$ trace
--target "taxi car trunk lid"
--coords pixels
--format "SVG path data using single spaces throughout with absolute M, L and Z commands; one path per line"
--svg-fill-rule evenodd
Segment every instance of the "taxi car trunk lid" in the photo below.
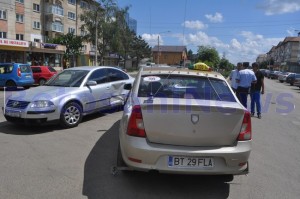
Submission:
M 148 141 L 150 142 L 164 144 L 188 146 L 230 146 L 235 144 L 241 129 L 245 111 L 243 107 L 237 105 L 237 103 L 227 102 L 188 99 L 189 103 L 186 99 L 155 98 L 151 100 L 144 98 L 140 98 L 141 102 L 145 101 L 141 105 L 142 114 L 144 119 L 144 126 Z

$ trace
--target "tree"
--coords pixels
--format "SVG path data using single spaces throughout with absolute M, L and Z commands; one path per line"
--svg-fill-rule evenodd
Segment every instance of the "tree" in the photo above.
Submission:
M 66 51 L 64 54 L 64 60 L 70 62 L 68 61 L 72 60 L 72 65 L 73 67 L 76 66 L 76 62 L 77 58 L 81 53 L 80 51 L 83 46 L 82 43 L 83 40 L 81 36 L 77 36 L 72 33 L 67 33 L 69 34 L 59 36 L 59 37 L 54 38 L 50 41 L 51 43 L 65 45 L 66 47 Z
M 222 58 L 220 61 L 219 66 L 219 68 L 226 71 L 230 71 L 234 69 L 234 64 L 230 63 L 226 58 Z
M 216 49 L 212 47 L 208 46 L 199 46 L 197 53 L 198 55 L 198 61 L 204 62 L 205 63 L 210 66 L 214 68 L 217 67 L 220 61 L 220 58 L 218 53 Z
M 131 41 L 130 49 L 131 53 L 130 51 L 131 58 L 132 57 L 136 58 L 136 69 L 138 66 L 138 64 L 142 58 L 149 57 L 151 56 L 151 48 L 148 44 L 141 36 L 137 36 L 133 34 L 132 33 L 133 39 L 132 43 Z

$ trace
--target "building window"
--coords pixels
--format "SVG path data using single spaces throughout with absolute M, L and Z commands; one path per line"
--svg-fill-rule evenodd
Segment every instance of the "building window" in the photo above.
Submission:
M 34 39 L 34 42 L 40 42 L 40 39 Z
M 0 38 L 7 38 L 7 32 L 0 32 Z
M 16 40 L 24 40 L 24 35 L 22 34 L 16 34 Z
M 75 13 L 71 12 L 68 12 L 68 18 L 74 20 L 76 19 Z
M 86 36 L 87 35 L 87 31 L 83 30 L 82 29 L 80 35 L 82 36 Z
M 52 31 L 61 32 L 65 31 L 62 29 L 64 29 L 62 23 L 57 21 L 55 21 L 52 25 Z
M 68 33 L 70 33 L 74 34 L 75 32 L 75 28 L 69 27 L 68 29 Z
M 22 23 L 24 22 L 24 15 L 20 14 L 16 14 L 16 21 Z
M 87 48 L 87 45 L 83 45 L 83 47 L 81 49 L 82 52 L 86 52 Z
M 57 15 L 64 16 L 64 11 L 62 7 L 58 5 L 52 5 L 51 10 L 52 8 L 51 13 Z
M 87 2 L 83 1 L 80 2 L 80 7 L 84 9 L 85 9 L 89 8 L 89 4 Z
M 75 5 L 76 4 L 76 0 L 68 0 L 68 3 L 71 4 Z
M 0 19 L 7 19 L 7 11 L 3 10 L 0 10 Z
M 15 1 L 23 4 L 24 4 L 24 0 L 17 0 Z
M 33 10 L 36 12 L 40 12 L 40 5 L 38 4 L 33 3 Z
M 33 24 L 33 28 L 36 29 L 40 29 L 41 27 L 40 26 L 40 22 L 34 21 Z

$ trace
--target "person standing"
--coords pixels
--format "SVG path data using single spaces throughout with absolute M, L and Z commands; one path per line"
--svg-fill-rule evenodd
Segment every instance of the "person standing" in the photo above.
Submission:
M 238 85 L 236 81 L 238 74 L 242 67 L 242 63 L 238 63 L 236 69 L 232 70 L 230 74 L 229 78 L 231 82 L 231 86 L 232 90 L 236 93 L 236 92 Z
M 247 67 L 243 65 L 243 69 L 239 71 L 237 78 L 237 81 L 238 85 L 236 94 L 238 98 L 244 107 L 247 108 L 247 100 L 250 89 L 252 83 L 256 83 L 256 77 L 253 71 L 244 67 Z
M 257 63 L 253 63 L 252 66 L 254 72 L 257 80 L 257 82 L 252 84 L 251 86 L 251 90 L 250 94 L 251 98 L 251 116 L 254 116 L 255 114 L 255 107 L 256 105 L 257 117 L 260 118 L 261 118 L 261 94 L 264 94 L 264 77 L 263 73 L 259 70 L 259 67 Z

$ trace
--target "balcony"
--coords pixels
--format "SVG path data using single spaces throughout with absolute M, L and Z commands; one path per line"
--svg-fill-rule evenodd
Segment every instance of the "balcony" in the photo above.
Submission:
M 57 5 L 51 5 L 47 4 L 46 7 L 46 14 L 49 15 L 54 15 L 62 17 L 64 16 L 64 10 L 61 6 Z
M 52 23 L 48 23 L 47 26 L 47 31 L 59 32 L 62 33 L 64 32 L 64 28 L 63 24 L 62 24 L 58 22 L 54 22 Z

